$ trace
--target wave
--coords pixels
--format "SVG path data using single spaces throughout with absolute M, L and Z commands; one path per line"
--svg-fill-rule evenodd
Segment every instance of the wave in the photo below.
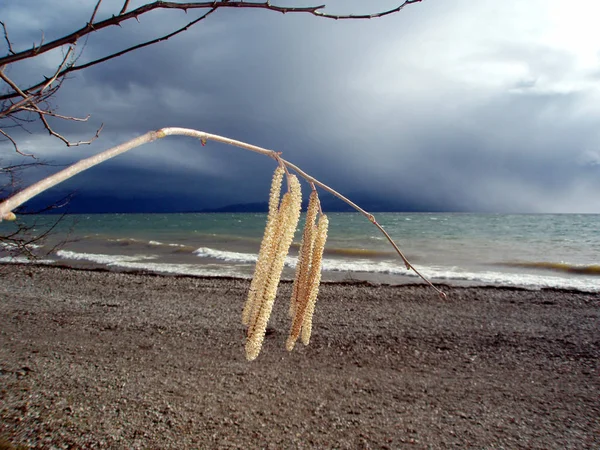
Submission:
M 6 256 L 4 257 L 0 257 L 0 263 L 5 263 L 12 264 L 10 263 L 27 264 L 52 264 L 56 261 L 45 259 L 30 259 L 26 257 L 22 256 Z
M 255 263 L 257 259 L 257 254 L 227 251 L 214 249 L 206 247 L 201 247 L 192 252 L 201 257 L 208 257 L 230 262 Z M 325 250 L 325 255 L 363 256 L 361 257 L 378 256 L 392 256 L 394 253 L 366 249 L 350 248 L 334 248 Z M 286 261 L 287 265 L 295 266 L 298 257 L 291 257 L 287 256 Z M 360 260 L 361 264 L 366 263 L 374 262 L 376 261 L 364 260 Z
M 0 248 L 6 249 L 10 250 L 17 249 L 20 247 L 18 244 L 11 242 L 0 242 Z M 24 247 L 28 249 L 37 249 L 42 248 L 42 245 L 41 245 L 30 243 L 26 244 L 24 244 Z
M 200 276 L 224 276 L 242 278 L 247 278 L 248 276 L 241 273 L 233 266 L 215 265 L 182 264 L 149 262 L 149 261 L 156 259 L 156 256 L 146 255 L 135 255 L 131 256 L 123 255 L 113 255 L 81 253 L 64 250 L 59 250 L 56 254 L 59 258 L 81 261 L 81 260 L 88 261 L 102 265 L 121 268 L 167 274 L 193 275 Z
M 521 268 L 540 269 L 568 273 L 580 274 L 585 275 L 600 276 L 600 265 L 596 264 L 585 265 L 583 264 L 572 264 L 561 262 L 506 262 L 499 265 L 501 265 L 510 267 Z
M 186 247 L 186 246 L 182 244 L 168 243 L 164 243 L 157 241 L 152 240 L 148 242 L 149 245 L 156 246 L 178 247 Z
M 333 255 L 348 256 L 373 257 L 389 257 L 395 254 L 389 251 L 385 251 L 369 249 L 359 248 L 325 248 L 325 254 Z M 379 239 L 379 237 L 376 238 Z
M 126 246 L 140 244 L 146 243 L 142 240 L 141 240 L 133 238 L 109 238 L 105 241 L 116 243 L 120 246 Z M 95 236 L 96 239 L 100 236 Z
M 156 259 L 158 256 L 150 255 L 112 255 L 100 254 L 82 253 L 65 250 L 58 250 L 55 255 L 62 259 L 66 259 L 84 261 L 88 261 L 109 266 L 118 264 L 143 260 L 149 260 Z
M 115 255 L 80 253 L 60 249 L 55 256 L 65 260 L 83 260 L 106 266 L 160 273 L 205 276 L 228 276 L 248 279 L 248 274 L 252 272 L 252 266 L 257 260 L 257 254 L 217 250 L 203 247 L 193 251 L 199 258 L 211 258 L 229 263 L 208 263 L 191 264 L 163 263 L 154 255 Z M 586 276 L 580 277 L 562 277 L 554 275 L 542 275 L 534 273 L 520 273 L 501 271 L 470 271 L 459 267 L 419 266 L 420 272 L 434 282 L 468 282 L 468 284 L 510 286 L 538 289 L 543 288 L 561 288 L 592 292 L 600 292 L 600 287 L 595 277 Z M 324 279 L 329 273 L 352 273 L 357 274 L 357 278 L 361 278 L 361 272 L 366 279 L 373 275 L 390 275 L 388 282 L 402 282 L 402 277 L 416 279 L 417 275 L 403 266 L 400 261 L 393 261 L 362 259 L 340 259 L 324 258 L 323 263 Z M 287 257 L 285 263 L 288 268 L 295 268 L 297 261 L 296 257 Z M 7 258 L 1 258 L 1 263 Z M 592 271 L 593 276 L 597 273 Z
M 443 280 L 451 282 L 456 281 L 463 281 L 479 285 L 479 284 L 503 286 L 511 286 L 535 289 L 548 288 L 569 289 L 573 289 L 585 292 L 600 292 L 600 287 L 597 280 L 590 280 L 588 277 L 584 278 L 567 278 L 552 276 L 547 276 L 532 274 L 517 274 L 513 273 L 488 271 L 482 272 L 464 272 L 456 269 L 434 268 L 423 268 L 419 271 L 434 282 Z
M 123 268 L 167 274 L 205 276 L 212 276 L 244 278 L 251 278 L 246 274 L 240 273 L 234 266 L 214 265 L 204 265 L 200 266 L 195 264 L 150 263 L 137 262 L 119 262 L 112 265 Z
M 256 263 L 258 256 L 257 254 L 244 253 L 228 251 L 218 250 L 206 247 L 202 247 L 193 251 L 194 254 L 200 257 L 212 258 L 228 262 L 245 263 Z

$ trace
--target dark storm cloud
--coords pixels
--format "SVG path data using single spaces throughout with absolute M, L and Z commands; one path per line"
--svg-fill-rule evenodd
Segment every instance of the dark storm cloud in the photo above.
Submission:
M 95 153 L 144 132 L 164 126 L 189 127 L 220 134 L 284 152 L 284 156 L 344 193 L 368 191 L 394 201 L 420 202 L 424 209 L 538 211 L 600 211 L 600 200 L 592 194 L 600 189 L 597 160 L 600 149 L 598 87 L 590 80 L 592 69 L 582 70 L 575 49 L 555 47 L 554 41 L 532 42 L 527 34 L 527 13 L 534 14 L 537 4 L 527 8 L 517 2 L 504 2 L 505 12 L 492 12 L 493 2 L 446 4 L 427 0 L 385 20 L 362 22 L 332 22 L 305 16 L 277 15 L 266 12 L 223 10 L 181 36 L 81 72 L 64 86 L 56 100 L 62 114 L 92 115 L 89 124 L 61 123 L 56 127 L 73 139 L 86 139 L 102 121 L 106 124 L 101 138 L 89 148 L 68 149 L 38 136 L 24 137 L 40 155 L 63 162 Z M 217 206 L 228 203 L 263 200 L 274 163 L 263 157 L 211 143 L 205 148 L 189 138 L 169 138 L 132 151 L 81 179 L 86 190 L 110 197 L 127 191 L 145 197 L 201 192 L 203 205 Z M 81 62 L 159 35 L 196 17 L 175 12 L 156 14 L 89 38 Z M 39 27 L 65 30 L 88 19 L 89 11 L 81 2 L 73 2 L 60 13 L 20 29 L 18 36 L 27 42 L 36 38 Z M 58 54 L 37 63 L 36 69 L 21 67 L 23 79 L 47 66 L 49 71 Z M 331 2 L 336 9 L 357 7 L 361 2 Z M 500 38 L 492 33 L 504 26 L 513 33 Z M 488 14 L 498 19 L 497 29 L 484 20 Z M 106 3 L 99 13 L 107 14 L 118 5 Z M 18 23 L 20 8 L 11 15 Z

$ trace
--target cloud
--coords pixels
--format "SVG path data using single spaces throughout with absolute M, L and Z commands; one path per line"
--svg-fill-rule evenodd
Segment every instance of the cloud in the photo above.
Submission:
M 459 1 L 453 2 L 424 1 L 382 20 L 343 22 L 298 15 L 279 15 L 262 11 L 224 10 L 180 36 L 76 74 L 64 87 L 55 101 L 64 115 L 92 115 L 89 124 L 58 123 L 56 128 L 73 139 L 86 139 L 104 121 L 102 137 L 89 148 L 66 149 L 41 135 L 19 136 L 44 157 L 64 162 L 105 149 L 152 129 L 167 126 L 190 127 L 227 136 L 284 152 L 284 156 L 342 192 L 368 191 L 387 198 L 411 198 L 432 209 L 523 211 L 598 211 L 597 150 L 600 146 L 600 87 L 594 74 L 599 73 L 600 33 L 592 19 L 598 7 L 582 1 L 567 5 L 558 1 Z M 170 138 L 130 152 L 81 181 L 93 191 L 109 196 L 127 190 L 145 195 L 180 192 L 192 186 L 214 205 L 261 200 L 274 163 L 263 157 L 213 144 L 203 147 L 188 138 Z M 96 35 L 87 41 L 81 61 L 90 60 L 181 26 L 196 15 L 161 12 Z M 12 4 L 6 19 L 20 41 L 29 43 L 43 28 L 63 32 L 88 19 L 90 8 L 75 0 L 28 24 L 21 8 Z M 51 69 L 61 54 L 55 54 L 31 67 L 15 67 L 12 75 L 20 80 Z M 365 11 L 374 7 L 363 2 L 332 1 L 331 11 Z M 120 7 L 120 2 L 104 2 L 99 14 L 103 17 Z M 39 1 L 40 12 L 49 6 Z

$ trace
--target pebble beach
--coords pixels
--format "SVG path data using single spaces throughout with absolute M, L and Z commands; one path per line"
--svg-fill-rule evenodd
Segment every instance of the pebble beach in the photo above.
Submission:
M 482 448 L 575 449 L 600 447 L 600 295 L 572 290 L 442 286 L 449 298 L 442 300 L 432 289 L 419 285 L 392 286 L 358 282 L 323 283 L 314 318 L 311 344 L 286 352 L 285 342 L 289 328 L 287 312 L 291 283 L 282 282 L 261 355 L 251 363 L 244 356 L 244 329 L 239 320 L 249 285 L 249 280 L 82 270 L 48 266 L 14 265 L 0 267 L 0 448 Z

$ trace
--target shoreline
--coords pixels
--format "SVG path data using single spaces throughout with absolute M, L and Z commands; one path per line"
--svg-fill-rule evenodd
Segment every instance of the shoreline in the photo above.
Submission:
M 2 262 L 0 266 L 0 280 L 3 270 L 10 270 L 9 266 L 44 268 L 55 268 L 59 270 L 106 273 L 119 273 L 137 276 L 150 276 L 189 279 L 202 279 L 250 281 L 252 277 L 221 275 L 203 275 L 180 273 L 168 273 L 142 269 L 122 267 L 111 268 L 98 265 L 69 265 L 54 262 L 50 264 L 30 262 Z M 569 294 L 575 294 L 596 295 L 600 294 L 600 288 L 596 291 L 591 291 L 565 287 L 537 286 L 498 284 L 467 280 L 446 280 L 442 282 L 431 281 L 433 285 L 443 290 L 458 288 L 489 289 L 494 289 L 514 291 L 534 291 L 553 292 Z M 336 279 L 322 279 L 321 285 L 327 285 L 385 287 L 419 286 L 431 289 L 434 296 L 438 294 L 419 278 L 414 276 L 396 275 L 389 275 L 388 278 L 396 278 L 402 281 L 395 283 L 382 282 L 367 278 L 353 278 L 340 273 Z M 294 279 L 282 277 L 280 284 L 292 283 Z
M 410 444 L 411 448 L 592 448 L 600 445 L 600 298 L 599 294 L 552 289 L 530 290 L 513 287 L 444 287 L 449 300 L 441 300 L 431 288 L 421 284 L 379 285 L 366 282 L 323 283 L 315 312 L 312 343 L 288 353 L 284 347 L 288 330 L 287 305 L 291 283 L 281 284 L 263 351 L 251 364 L 244 357 L 244 330 L 239 319 L 250 281 L 245 279 L 130 273 L 22 264 L 10 266 L 0 274 L 0 317 L 5 318 L 0 334 L 0 440 L 35 448 L 75 446 L 90 448 L 402 448 Z

